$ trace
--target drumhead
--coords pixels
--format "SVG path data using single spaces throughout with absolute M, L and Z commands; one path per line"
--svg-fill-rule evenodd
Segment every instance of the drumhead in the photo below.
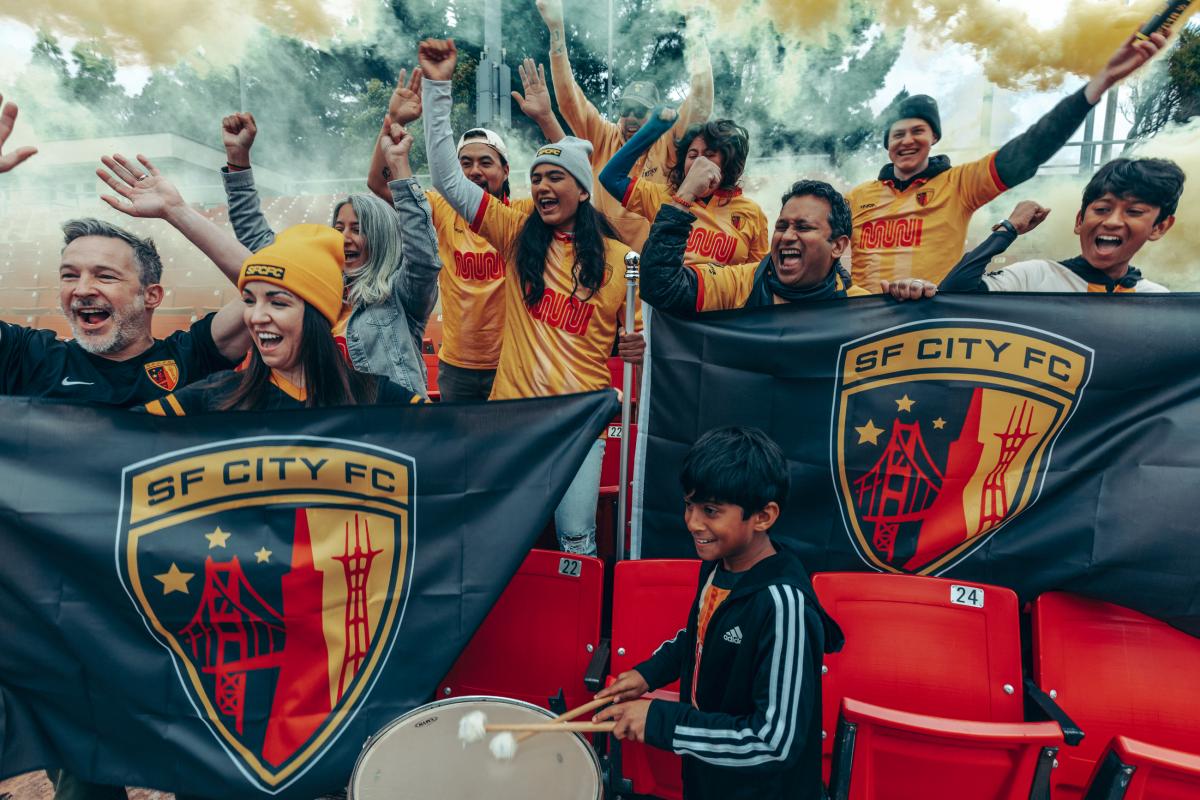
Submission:
M 458 738 L 459 720 L 472 710 L 485 712 L 488 723 L 518 723 L 543 722 L 554 717 L 548 710 L 522 701 L 501 697 L 467 696 L 434 702 L 416 709 L 391 722 L 367 741 L 352 774 L 349 790 L 350 800 L 478 800 L 524 800 L 543 797 L 558 800 L 598 800 L 602 797 L 600 767 L 592 747 L 581 735 L 572 733 L 540 733 L 520 743 L 515 757 L 507 762 L 495 759 L 488 748 L 493 733 L 480 742 L 464 746 Z

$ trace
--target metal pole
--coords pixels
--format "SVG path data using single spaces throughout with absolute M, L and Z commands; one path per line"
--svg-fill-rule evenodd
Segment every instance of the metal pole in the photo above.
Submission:
M 1101 147 L 1101 164 L 1107 163 L 1111 159 L 1112 149 L 1112 141 L 1115 131 L 1116 114 L 1118 109 L 1118 97 L 1119 91 L 1118 87 L 1113 87 L 1106 93 L 1106 106 L 1103 131 L 1103 143 Z
M 613 61 L 614 27 L 614 0 L 608 0 L 608 31 L 607 54 L 607 77 L 606 100 L 606 115 L 609 120 L 613 120 Z
M 1094 168 L 1094 158 L 1095 154 L 1093 140 L 1094 136 L 1095 108 L 1093 107 L 1088 113 L 1084 124 L 1083 143 L 1080 150 L 1079 175 L 1090 175 Z
M 629 486 L 629 450 L 632 388 L 634 377 L 633 365 L 626 360 L 623 365 L 623 384 L 621 419 L 622 438 L 619 465 L 619 484 L 615 550 L 615 561 L 625 560 L 625 541 Z M 624 256 L 626 287 L 626 298 L 624 328 L 626 333 L 634 331 L 640 261 L 640 254 L 631 250 Z

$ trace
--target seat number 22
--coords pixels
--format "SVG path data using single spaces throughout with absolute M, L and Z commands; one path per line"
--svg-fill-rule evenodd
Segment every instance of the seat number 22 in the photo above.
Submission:
M 958 585 L 952 584 L 950 587 L 950 599 L 952 604 L 967 606 L 977 608 L 984 608 L 984 590 L 977 587 Z
M 582 562 L 578 559 L 566 558 L 560 558 L 558 571 L 560 575 L 571 577 L 580 577 L 581 573 Z

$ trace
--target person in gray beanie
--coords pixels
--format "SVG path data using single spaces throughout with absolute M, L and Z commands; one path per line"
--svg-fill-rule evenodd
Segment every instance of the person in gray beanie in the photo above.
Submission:
M 628 249 L 614 238 L 604 218 L 593 205 L 592 143 L 569 135 L 540 148 L 532 161 L 530 179 L 533 207 L 505 205 L 466 178 L 457 163 L 449 119 L 452 106 L 451 80 L 457 58 L 453 40 L 426 40 L 419 45 L 419 61 L 425 76 L 422 87 L 427 158 L 433 185 L 463 219 L 505 259 L 506 309 L 500 360 L 490 399 L 517 399 L 605 389 L 612 385 L 607 361 L 625 314 L 624 258 Z M 596 555 L 595 518 L 605 441 L 597 439 L 554 514 L 560 549 L 572 553 Z M 626 330 L 619 339 L 622 356 L 640 364 L 641 334 Z

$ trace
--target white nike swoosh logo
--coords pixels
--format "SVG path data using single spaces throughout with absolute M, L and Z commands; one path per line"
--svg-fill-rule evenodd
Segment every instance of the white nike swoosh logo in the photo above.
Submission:
M 82 385 L 94 385 L 94 382 L 75 381 L 64 377 L 61 382 L 61 385 L 65 387 L 69 386 Z

